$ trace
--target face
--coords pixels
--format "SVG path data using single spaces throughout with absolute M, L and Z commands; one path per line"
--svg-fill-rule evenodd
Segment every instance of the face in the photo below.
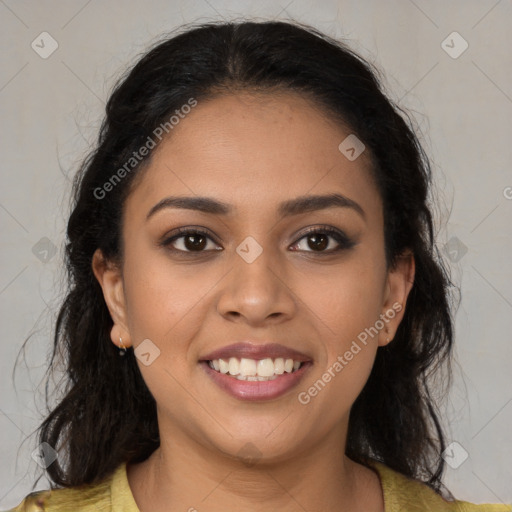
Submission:
M 199 102 L 156 150 L 125 203 L 122 234 L 125 255 L 120 268 L 104 263 L 98 250 L 92 263 L 113 319 L 112 342 L 135 347 L 139 369 L 157 403 L 162 443 L 177 438 L 223 454 L 247 456 L 252 449 L 258 457 L 277 461 L 327 442 L 344 442 L 350 409 L 368 378 L 379 346 L 392 339 L 401 319 L 413 277 L 413 258 L 403 257 L 392 270 L 385 267 L 382 201 L 370 173 L 367 153 L 351 161 L 337 148 L 351 131 L 328 119 L 309 100 L 294 94 L 240 94 Z M 263 375 L 263 379 L 242 380 L 229 374 L 239 371 L 240 362 L 244 373 Z

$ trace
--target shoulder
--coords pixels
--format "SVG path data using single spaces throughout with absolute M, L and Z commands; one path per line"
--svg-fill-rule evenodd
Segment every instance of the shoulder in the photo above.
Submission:
M 112 488 L 112 481 L 119 477 L 119 473 L 125 468 L 123 464 L 111 475 L 99 483 L 77 487 L 52 489 L 48 490 L 37 491 L 27 495 L 19 505 L 7 512 L 109 512 L 113 511 Z
M 445 499 L 425 484 L 407 477 L 376 461 L 372 461 L 371 464 L 379 475 L 383 490 L 385 506 L 385 512 L 512 512 L 512 505 L 494 504 L 481 504 L 479 505 L 457 500 L 453 501 L 449 501 Z
M 67 512 L 71 510 L 79 512 L 105 512 L 111 510 L 109 493 L 101 484 L 88 489 L 78 488 L 63 488 L 48 490 L 34 492 L 26 496 L 24 500 L 16 507 L 8 512 Z

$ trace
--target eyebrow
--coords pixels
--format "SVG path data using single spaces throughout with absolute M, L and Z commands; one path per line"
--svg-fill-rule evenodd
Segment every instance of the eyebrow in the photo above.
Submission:
M 366 215 L 362 207 L 355 201 L 340 194 L 334 193 L 326 195 L 314 195 L 302 196 L 282 202 L 278 207 L 278 213 L 281 217 L 285 217 L 334 207 L 349 208 L 357 212 L 362 218 L 366 220 Z M 163 199 L 151 208 L 147 215 L 146 220 L 147 220 L 160 210 L 167 208 L 176 208 L 194 210 L 206 213 L 220 215 L 227 215 L 235 211 L 231 205 L 212 198 L 197 196 L 193 197 L 177 196 L 171 196 Z

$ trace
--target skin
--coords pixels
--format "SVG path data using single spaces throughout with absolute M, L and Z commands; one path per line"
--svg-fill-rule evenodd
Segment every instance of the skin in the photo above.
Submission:
M 157 403 L 161 445 L 146 462 L 127 465 L 129 485 L 141 511 L 194 510 L 203 511 L 248 510 L 382 512 L 385 508 L 378 474 L 344 456 L 350 408 L 368 379 L 378 348 L 391 341 L 402 318 L 414 277 L 414 258 L 407 252 L 392 270 L 385 267 L 382 201 L 370 173 L 367 151 L 351 162 L 337 148 L 351 131 L 326 117 L 315 105 L 295 93 L 250 93 L 244 92 L 200 102 L 153 153 L 149 166 L 139 175 L 126 202 L 122 230 L 124 256 L 121 266 L 104 260 L 98 249 L 92 263 L 113 320 L 112 343 L 135 347 L 148 338 L 160 349 L 160 356 L 147 367 L 138 361 L 141 373 Z M 217 348 L 249 338 L 257 342 L 273 341 L 305 352 L 314 362 L 298 387 L 271 401 L 245 402 L 232 397 L 213 384 L 197 360 Z M 397 303 L 404 307 L 306 406 L 297 401 L 297 393 L 308 389 L 346 351 L 361 332 Z M 282 218 L 277 214 L 277 204 L 299 196 L 337 193 L 356 201 L 364 211 L 364 219 L 355 209 L 335 207 Z M 146 215 L 161 199 L 170 196 L 209 196 L 233 206 L 234 214 L 220 215 L 178 208 L 161 209 L 147 220 Z M 342 230 L 356 245 L 333 253 L 338 243 L 329 237 L 329 245 L 318 250 L 303 229 L 325 225 Z M 165 247 L 158 245 L 177 228 L 202 226 L 212 234 L 201 252 L 190 250 L 183 237 Z M 248 235 L 261 245 L 263 253 L 249 265 L 235 250 Z M 257 449 L 257 460 L 251 465 L 243 458 L 249 442 Z

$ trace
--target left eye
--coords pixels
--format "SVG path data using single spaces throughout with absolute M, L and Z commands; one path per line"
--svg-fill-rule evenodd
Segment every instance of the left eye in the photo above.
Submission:
M 299 247 L 297 250 L 303 250 L 306 252 L 325 252 L 329 253 L 334 252 L 352 247 L 355 244 L 345 234 L 331 228 L 326 228 L 320 229 L 316 228 L 309 231 L 298 240 L 292 247 Z M 301 244 L 301 240 L 306 240 L 305 244 L 310 250 L 298 246 Z M 334 247 L 332 247 L 332 242 L 334 239 Z

